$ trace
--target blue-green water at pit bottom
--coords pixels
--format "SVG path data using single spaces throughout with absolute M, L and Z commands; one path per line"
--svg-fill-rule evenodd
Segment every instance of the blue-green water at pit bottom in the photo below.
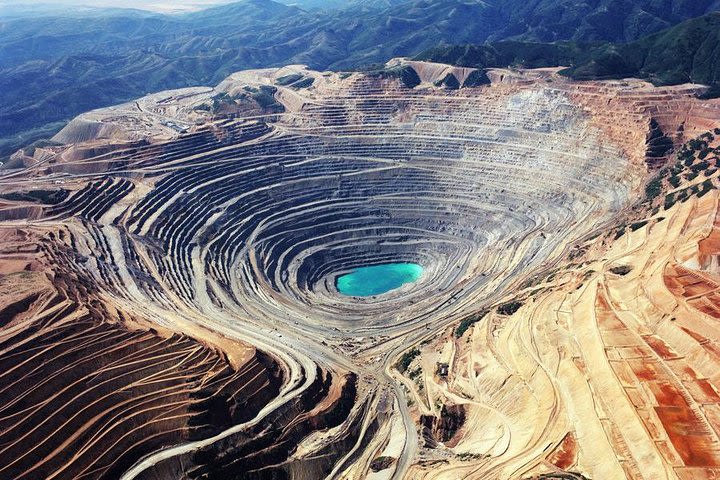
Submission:
M 398 288 L 405 284 L 417 281 L 423 275 L 423 267 L 414 263 L 389 263 L 358 268 L 337 278 L 336 283 L 337 290 L 343 295 L 359 297 L 367 297 L 382 294 Z

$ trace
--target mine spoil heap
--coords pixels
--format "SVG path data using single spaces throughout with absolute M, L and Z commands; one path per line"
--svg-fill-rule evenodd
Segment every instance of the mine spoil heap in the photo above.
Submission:
M 716 143 L 720 103 L 695 99 L 702 85 L 657 88 L 637 80 L 572 83 L 553 70 L 490 70 L 490 85 L 470 86 L 481 71 L 396 59 L 376 73 L 321 73 L 299 66 L 235 73 L 215 88 L 194 88 L 160 93 L 75 118 L 49 146 L 20 150 L 0 176 L 0 367 L 0 477 L 16 479 L 317 478 L 505 478 L 712 478 L 720 474 L 720 398 L 715 387 L 720 357 L 717 242 Z M 335 278 L 358 267 L 396 262 L 417 263 L 425 270 L 418 281 L 377 297 L 345 297 L 336 290 Z M 683 161 L 668 169 L 684 144 Z

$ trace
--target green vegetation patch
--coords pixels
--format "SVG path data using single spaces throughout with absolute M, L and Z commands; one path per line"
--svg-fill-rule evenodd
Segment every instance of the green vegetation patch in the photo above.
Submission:
M 484 70 L 478 70 L 473 70 L 467 77 L 463 83 L 462 87 L 479 87 L 485 85 L 487 85 L 491 83 L 489 78 Z
M 280 77 L 275 80 L 275 84 L 281 86 L 288 86 L 302 79 L 304 75 L 297 73 L 290 74 Z
M 378 472 L 384 470 L 388 468 L 395 463 L 396 459 L 394 457 L 386 456 L 379 456 L 372 461 L 370 465 L 370 469 L 374 472 Z
M 64 189 L 60 189 L 56 190 L 34 190 L 26 192 L 13 192 L 4 194 L 0 194 L 0 199 L 11 201 L 26 202 L 39 202 L 45 204 L 57 204 L 63 201 L 69 196 L 69 192 Z
M 654 178 L 646 185 L 645 190 L 646 199 L 650 201 L 662 193 L 662 178 Z
M 617 275 L 624 276 L 628 274 L 632 271 L 632 267 L 628 265 L 623 265 L 621 266 L 613 267 L 609 269 L 612 273 Z
M 257 87 L 251 86 L 244 86 L 241 93 L 230 95 L 225 92 L 220 93 L 212 97 L 212 105 L 204 104 L 194 108 L 197 110 L 208 111 L 214 113 L 220 112 L 226 107 L 232 107 L 244 100 L 251 100 L 255 102 L 264 110 L 274 112 L 284 112 L 284 106 L 278 102 L 274 95 L 277 91 L 276 87 L 269 85 L 261 85 Z
M 420 78 L 416 71 L 410 65 L 400 65 L 392 67 L 386 68 L 379 70 L 372 70 L 368 72 L 368 76 L 374 76 L 389 79 L 399 79 L 404 86 L 411 89 L 419 85 L 421 82 Z
M 247 86 L 243 87 L 243 89 L 246 93 L 239 98 L 248 97 L 255 101 L 260 106 L 265 109 L 280 109 L 281 112 L 285 108 L 278 102 L 274 96 L 277 91 L 277 87 L 269 85 L 261 85 L 257 87 Z
M 487 315 L 488 311 L 483 311 L 470 315 L 463 319 L 455 330 L 455 337 L 458 338 L 462 337 L 467 330 L 473 325 L 478 322 Z
M 435 86 L 440 87 L 444 87 L 450 90 L 456 90 L 460 88 L 460 84 L 457 78 L 452 73 L 448 73 L 443 79 L 434 82 Z
M 251 98 L 257 102 L 263 109 L 272 109 L 280 112 L 284 111 L 284 106 L 278 102 L 274 95 L 277 91 L 277 88 L 269 85 L 262 85 L 254 92 L 250 93 Z
M 698 199 L 699 198 L 700 198 L 711 191 L 712 190 L 716 188 L 711 179 L 707 179 L 701 184 L 701 188 L 699 192 L 697 192 Z
M 275 84 L 281 86 L 288 86 L 294 89 L 308 88 L 314 84 L 315 78 L 310 76 L 306 76 L 300 73 L 293 73 L 280 77 L 275 80 Z
M 512 315 L 517 312 L 523 303 L 519 301 L 513 301 L 500 305 L 497 309 L 497 313 L 504 315 Z
M 397 370 L 404 374 L 407 370 L 412 361 L 420 355 L 420 350 L 415 347 L 405 352 L 397 363 L 396 366 Z
M 663 206 L 664 210 L 668 210 L 669 209 L 675 204 L 675 197 L 672 193 L 665 196 L 664 204 Z
M 648 224 L 648 220 L 642 220 L 644 221 L 640 221 L 632 223 L 630 226 L 631 231 L 635 231 L 643 227 Z
M 306 77 L 301 80 L 292 84 L 290 88 L 297 89 L 307 88 L 313 85 L 315 80 L 314 77 Z

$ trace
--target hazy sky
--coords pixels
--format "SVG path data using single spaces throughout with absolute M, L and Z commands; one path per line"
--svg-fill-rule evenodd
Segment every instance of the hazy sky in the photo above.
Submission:
M 4 6 L 18 6 L 42 4 L 56 5 L 76 5 L 96 7 L 131 8 L 141 9 L 162 12 L 176 12 L 200 9 L 204 7 L 225 3 L 229 3 L 234 0 L 0 0 L 0 9 Z

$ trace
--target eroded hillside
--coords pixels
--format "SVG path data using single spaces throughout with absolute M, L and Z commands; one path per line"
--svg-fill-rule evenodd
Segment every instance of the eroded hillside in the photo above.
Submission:
M 578 478 L 713 478 L 716 459 L 713 300 L 716 265 L 713 228 L 716 213 L 718 101 L 698 101 L 701 85 L 656 88 L 639 80 L 573 83 L 552 70 L 488 71 L 489 85 L 480 85 L 476 70 L 397 60 L 370 74 L 319 73 L 299 66 L 235 73 L 216 87 L 164 92 L 78 117 L 55 137 L 53 145 L 18 152 L 0 179 L 3 299 L 0 362 L 8 365 L 3 393 L 2 469 L 16 478 L 118 478 L 291 478 L 528 478 L 565 472 Z M 335 279 L 357 267 L 399 261 L 424 267 L 422 279 L 377 297 L 347 297 L 337 291 Z

